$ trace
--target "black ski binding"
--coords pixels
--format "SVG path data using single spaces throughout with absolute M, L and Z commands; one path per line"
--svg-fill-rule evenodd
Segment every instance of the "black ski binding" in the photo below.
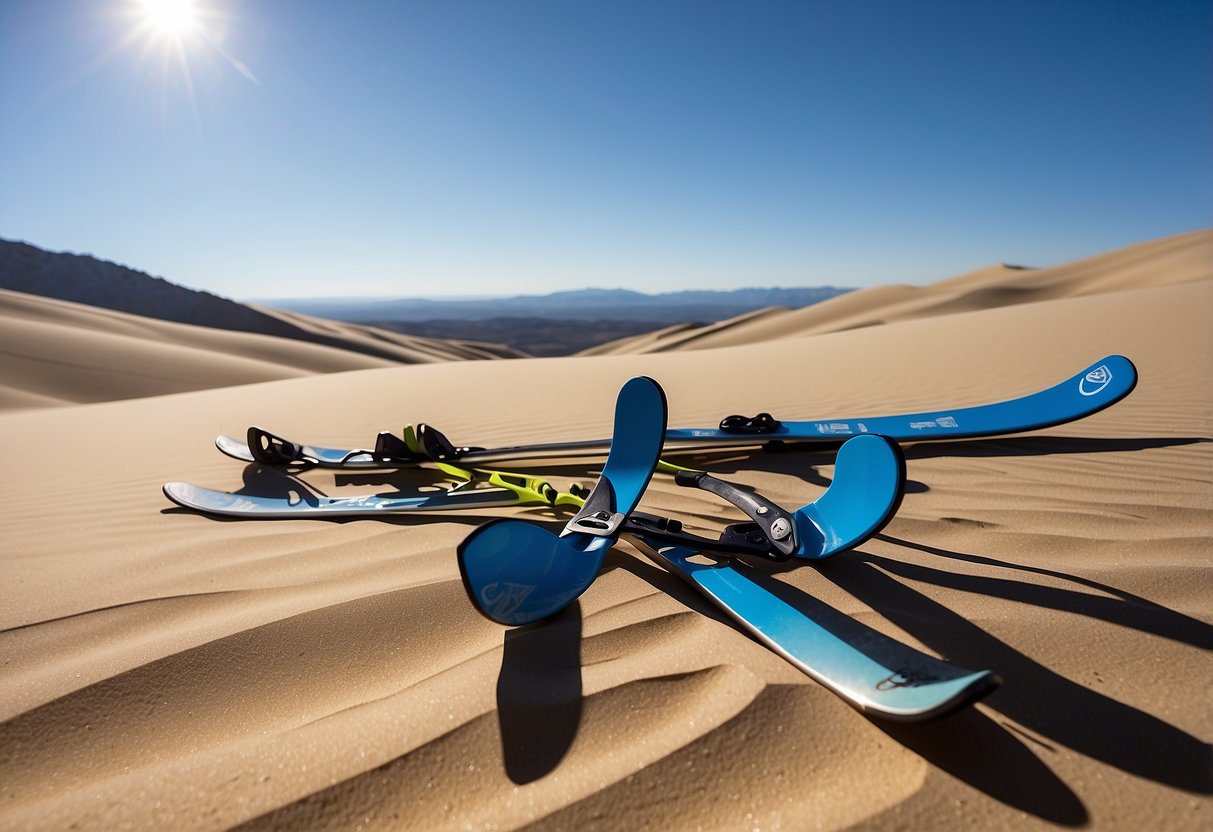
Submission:
M 719 425 L 719 429 L 723 432 L 744 435 L 758 435 L 774 433 L 781 426 L 781 422 L 773 418 L 770 413 L 762 412 L 753 417 L 749 417 L 741 415 L 731 415 L 724 418 Z
M 444 461 L 457 460 L 468 452 L 486 450 L 481 447 L 458 447 L 452 444 L 447 437 L 434 427 L 424 423 L 419 423 L 415 429 L 416 435 L 427 458 L 433 461 Z
M 302 445 L 290 441 L 255 426 L 250 426 L 247 431 L 247 443 L 250 452 L 257 462 L 269 465 L 313 464 L 317 461 L 304 455 Z

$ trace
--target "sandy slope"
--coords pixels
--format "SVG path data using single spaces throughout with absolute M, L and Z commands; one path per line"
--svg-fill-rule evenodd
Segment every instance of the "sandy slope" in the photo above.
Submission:
M 291 315 L 293 324 L 330 337 L 335 343 L 380 342 L 392 360 L 354 351 L 301 340 L 176 323 L 0 289 L 0 410 L 140 397 L 333 372 L 416 363 L 495 357 L 505 353 L 491 348 L 401 335 L 361 326 Z M 266 315 L 286 314 L 266 309 Z
M 361 324 L 332 320 L 260 306 L 247 305 L 255 310 L 291 326 L 299 337 L 313 337 L 323 343 L 380 356 L 402 363 L 424 363 L 439 361 L 524 357 L 523 353 L 506 346 L 489 343 L 428 338 L 400 333 Z
M 500 345 L 419 338 L 379 329 L 324 320 L 235 302 L 206 292 L 192 290 L 130 268 L 87 255 L 46 251 L 28 244 L 0 239 L 0 288 L 156 320 L 279 338 L 359 353 L 390 362 L 408 364 L 457 358 L 521 357 L 517 351 Z M 167 392 L 180 388 L 166 387 L 155 392 Z
M 4 583 L 0 614 L 0 828 L 231 827 L 267 828 L 582 828 L 841 829 L 1100 827 L 1198 829 L 1212 824 L 1210 542 L 1213 531 L 1212 281 L 1173 281 L 1146 270 L 1113 292 L 1058 291 L 1053 299 L 720 349 L 591 358 L 433 364 L 317 376 L 123 402 L 2 414 Z M 627 377 L 644 372 L 665 384 L 674 424 L 714 423 L 723 413 L 766 409 L 789 417 L 843 416 L 989 401 L 1045 387 L 1113 351 L 1133 357 L 1142 378 L 1128 400 L 1088 420 L 1030 436 L 908 447 L 908 498 L 883 537 L 820 566 L 767 572 L 793 602 L 809 594 L 886 632 L 964 665 L 996 669 L 1006 683 L 982 705 L 941 722 L 907 728 L 866 719 L 731 626 L 674 578 L 625 547 L 569 613 L 545 625 L 507 631 L 477 617 L 462 594 L 453 555 L 456 543 L 490 511 L 390 521 L 253 523 L 207 519 L 169 506 L 158 490 L 166 479 L 282 492 L 299 486 L 270 471 L 240 468 L 210 448 L 212 436 L 258 423 L 317 441 L 354 445 L 404 421 L 432 421 L 456 439 L 489 443 L 598 435 L 608 431 L 614 393 Z M 791 506 L 812 498 L 833 475 L 829 454 L 715 453 L 695 460 Z M 713 498 L 656 479 L 644 506 L 711 529 L 736 518 Z M 425 473 L 310 474 L 307 485 L 334 495 L 409 489 L 433 480 Z M 560 483 L 590 475 L 587 465 L 548 469 Z

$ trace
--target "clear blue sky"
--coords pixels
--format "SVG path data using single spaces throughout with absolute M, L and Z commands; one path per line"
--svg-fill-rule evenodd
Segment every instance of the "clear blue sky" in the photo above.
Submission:
M 195 26 L 179 40 L 146 31 L 139 0 L 3 0 L 0 4 L 0 237 L 112 259 L 183 284 L 239 298 L 284 296 L 502 294 L 594 286 L 657 290 L 749 286 L 925 282 L 1000 261 L 1045 266 L 1143 240 L 1213 225 L 1213 2 L 1062 2 L 637 2 L 197 0 Z

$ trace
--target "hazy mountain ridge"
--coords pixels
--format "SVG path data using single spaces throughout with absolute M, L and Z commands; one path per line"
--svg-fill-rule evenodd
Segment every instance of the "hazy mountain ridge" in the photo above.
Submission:
M 558 292 L 546 295 L 523 295 L 496 299 L 434 300 L 415 298 L 363 300 L 349 299 L 269 299 L 258 302 L 268 306 L 332 319 L 352 321 L 401 322 L 483 320 L 511 317 L 586 320 L 646 321 L 661 326 L 676 322 L 714 322 L 771 306 L 802 308 L 840 295 L 852 290 L 829 286 L 800 288 L 745 288 L 733 290 L 688 290 L 650 295 L 630 290 L 593 288 Z
M 246 304 L 209 293 L 186 288 L 148 273 L 88 255 L 50 252 L 29 244 L 0 239 L 0 288 L 166 321 L 278 337 L 350 350 L 378 358 L 407 363 L 466 359 L 566 355 L 674 325 L 709 325 L 773 307 L 800 309 L 851 291 L 834 287 L 794 288 L 746 288 L 727 291 L 695 290 L 650 294 L 624 289 L 591 288 L 505 298 L 445 299 L 393 298 L 285 299 Z

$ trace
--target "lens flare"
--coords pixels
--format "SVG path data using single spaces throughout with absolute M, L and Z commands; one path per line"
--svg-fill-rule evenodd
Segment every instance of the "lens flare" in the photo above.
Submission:
M 146 25 L 154 32 L 164 36 L 180 38 L 190 34 L 195 29 L 197 22 L 197 14 L 193 0 L 142 0 L 142 11 Z

